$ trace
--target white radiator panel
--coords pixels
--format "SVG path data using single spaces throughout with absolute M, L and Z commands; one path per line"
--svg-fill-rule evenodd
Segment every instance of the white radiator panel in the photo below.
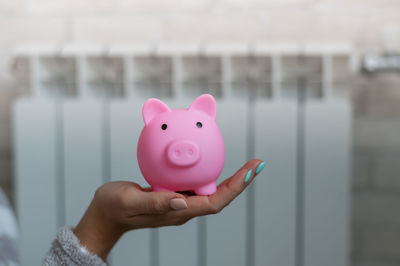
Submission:
M 219 182 L 233 174 L 251 156 L 267 161 L 265 168 L 253 185 L 220 214 L 193 220 L 183 226 L 133 231 L 125 234 L 113 249 L 110 259 L 111 265 L 136 265 L 151 266 L 188 265 L 202 266 L 255 264 L 250 266 L 294 266 L 299 263 L 305 266 L 345 266 L 348 260 L 348 205 L 351 109 L 348 103 L 340 100 L 349 97 L 334 88 L 333 82 L 340 82 L 337 75 L 350 70 L 341 66 L 339 70 L 333 65 L 337 56 L 351 57 L 351 49 L 346 46 L 295 44 L 255 44 L 236 47 L 203 44 L 184 46 L 145 45 L 139 49 L 129 45 L 124 48 L 112 45 L 110 49 L 67 46 L 44 52 L 31 47 L 18 55 L 29 59 L 33 99 L 20 100 L 15 103 L 13 116 L 15 127 L 15 164 L 18 216 L 21 229 L 21 251 L 22 265 L 39 265 L 56 234 L 56 229 L 65 224 L 74 226 L 83 214 L 97 188 L 104 182 L 112 180 L 127 180 L 147 186 L 137 164 L 136 145 L 143 126 L 141 111 L 147 95 L 155 97 L 168 96 L 167 104 L 172 108 L 187 108 L 197 95 L 207 91 L 217 97 L 217 120 L 224 136 L 226 147 L 226 163 Z M 297 105 L 298 90 L 303 84 L 294 75 L 301 66 L 305 82 L 318 82 L 307 96 L 317 101 Z M 41 57 L 70 58 L 71 74 L 62 61 L 57 68 L 44 64 Z M 258 57 L 269 58 L 272 67 L 259 68 Z M 106 62 L 125 62 L 116 64 L 97 65 L 95 57 L 104 57 Z M 246 101 L 251 91 L 255 92 L 255 104 Z M 310 58 L 303 66 L 296 63 L 300 57 Z M 155 65 L 143 66 L 138 57 Z M 163 59 L 166 67 L 156 67 Z M 293 84 L 287 84 L 289 77 L 293 78 Z M 69 82 L 60 81 L 60 72 L 62 76 Z M 271 88 L 267 90 L 260 94 L 258 89 Z M 246 57 L 251 60 L 232 60 Z
M 22 262 L 41 261 L 63 217 L 66 216 L 66 224 L 75 225 L 87 207 L 96 189 L 104 181 L 106 140 L 104 135 L 108 129 L 110 136 L 110 173 L 113 180 L 127 180 L 147 186 L 138 168 L 136 156 L 136 145 L 143 123 L 141 115 L 142 102 L 126 101 L 114 101 L 109 104 L 109 129 L 106 122 L 107 114 L 104 103 L 93 101 L 64 101 L 63 116 L 59 118 L 61 107 L 52 101 L 21 100 L 16 103 L 14 113 L 15 128 L 16 168 L 18 199 L 18 215 L 21 227 L 21 246 Z M 311 102 L 305 105 L 305 133 L 304 217 L 304 242 L 298 248 L 304 252 L 305 265 L 318 265 L 327 258 L 335 265 L 346 265 L 348 257 L 348 178 L 350 136 L 349 132 L 351 112 L 348 103 L 337 101 Z M 255 265 L 295 265 L 296 235 L 296 169 L 298 108 L 296 102 L 258 101 L 254 107 L 254 137 L 255 157 L 264 159 L 267 165 L 254 184 L 255 202 Z M 233 265 L 244 265 L 246 256 L 246 198 L 244 193 L 219 215 L 204 218 L 206 227 L 199 227 L 198 221 L 194 220 L 183 226 L 164 228 L 154 232 L 153 239 L 149 229 L 130 232 L 123 237 L 114 249 L 111 258 L 112 265 L 126 265 L 136 261 L 146 266 L 158 261 L 159 265 L 188 264 L 198 265 L 199 259 L 209 265 L 229 263 Z M 233 174 L 246 161 L 247 103 L 219 101 L 217 119 L 225 139 L 227 152 L 226 165 L 219 182 Z M 58 165 L 63 163 L 65 181 L 65 213 L 57 191 L 61 188 L 57 181 L 61 179 Z M 191 99 L 184 102 L 167 102 L 171 107 L 185 108 L 191 103 Z M 204 244 L 198 237 L 205 233 Z M 153 253 L 153 247 L 159 247 L 159 253 Z M 176 256 L 176 250 L 180 250 L 184 256 Z M 64 158 L 60 163 L 57 158 Z
M 221 214 L 206 217 L 206 265 L 236 265 L 244 266 L 246 262 L 246 192 L 244 192 L 220 213 Z M 218 183 L 231 176 L 246 162 L 247 140 L 247 105 L 245 101 L 230 100 L 232 101 L 218 101 L 217 106 L 217 122 L 223 135 L 226 151 L 226 156 L 224 169 L 218 181 Z
M 45 101 L 30 99 L 20 99 L 15 103 L 14 108 L 15 161 L 17 197 L 17 207 L 20 230 L 20 256 L 21 265 L 40 265 L 56 234 L 58 224 L 57 217 L 57 149 L 56 124 L 57 114 L 56 110 L 57 106 L 55 102 Z
M 305 108 L 305 169 L 304 214 L 305 220 L 304 239 L 305 243 L 304 252 L 305 266 L 347 266 L 349 259 L 349 238 L 348 240 L 350 193 L 350 168 L 351 107 L 348 101 L 342 100 L 331 100 L 319 102 L 309 102 Z
M 149 187 L 142 175 L 138 166 L 136 153 L 137 149 L 137 142 L 144 123 L 142 118 L 141 111 L 143 103 L 131 101 L 115 101 L 110 104 L 110 148 L 111 170 L 111 176 L 113 181 L 123 180 L 137 183 L 143 187 Z M 114 248 L 111 255 L 111 262 L 113 266 L 134 265 L 141 265 L 145 266 L 150 265 L 150 229 L 144 229 L 131 231 L 127 233 L 122 237 Z
M 260 102 L 255 103 L 255 154 L 257 158 L 262 158 L 266 163 L 265 169 L 257 178 L 254 185 L 255 189 L 255 265 L 260 266 L 270 265 L 279 266 L 295 266 L 296 220 L 296 179 L 297 107 L 295 102 Z
M 173 226 L 165 227 L 158 229 L 159 237 L 159 266 L 165 266 L 178 265 L 197 266 L 198 239 L 197 241 L 198 231 L 198 219 L 194 219 L 179 227 Z
M 104 169 L 104 162 L 103 158 L 104 150 L 103 135 L 105 131 L 103 123 L 103 111 L 104 106 L 101 102 L 88 100 L 80 100 L 78 101 L 66 101 L 64 104 L 64 155 L 66 210 L 66 223 L 70 225 L 76 225 L 84 213 L 90 202 L 97 188 L 103 183 Z

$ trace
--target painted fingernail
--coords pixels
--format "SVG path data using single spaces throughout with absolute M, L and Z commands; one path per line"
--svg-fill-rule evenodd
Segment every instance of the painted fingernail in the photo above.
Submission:
M 175 210 L 181 210 L 186 209 L 188 208 L 187 204 L 185 200 L 180 198 L 173 198 L 175 199 L 171 199 L 169 202 L 170 207 Z
M 244 182 L 246 184 L 249 180 L 251 176 L 252 170 L 253 169 L 251 169 L 247 172 Z
M 265 166 L 265 162 L 263 162 L 259 164 L 256 170 L 255 174 L 259 174 L 264 168 Z

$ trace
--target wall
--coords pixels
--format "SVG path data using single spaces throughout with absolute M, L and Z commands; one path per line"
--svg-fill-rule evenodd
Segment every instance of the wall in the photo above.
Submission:
M 400 95 L 399 87 L 400 79 L 399 74 L 383 74 L 376 76 L 369 76 L 358 79 L 355 83 L 353 97 L 354 101 L 354 141 L 353 174 L 353 258 L 363 266 L 376 265 L 389 266 L 400 265 L 400 214 L 399 210 L 400 202 Z
M 157 42 L 170 41 L 183 42 L 204 41 L 237 42 L 276 41 L 351 41 L 358 53 L 400 49 L 400 2 L 396 0 L 229 0 L 222 1 L 204 0 L 172 0 L 168 1 L 154 0 L 89 0 L 85 1 L 71 0 L 0 0 L 0 184 L 12 199 L 12 164 L 11 143 L 12 137 L 10 116 L 11 102 L 17 95 L 26 94 L 26 75 L 15 76 L 17 66 L 12 60 L 11 50 L 15 44 L 25 42 L 53 42 L 57 43 L 70 41 L 89 42 L 139 42 L 148 41 Z M 354 83 L 354 139 L 353 240 L 353 259 L 357 265 L 400 265 L 400 213 L 398 209 L 400 202 L 400 119 L 400 104 L 399 77 L 395 75 L 379 75 L 368 77 L 357 77 Z

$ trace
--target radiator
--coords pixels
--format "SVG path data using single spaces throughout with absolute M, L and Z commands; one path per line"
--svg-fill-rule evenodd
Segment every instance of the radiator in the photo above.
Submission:
M 112 251 L 108 261 L 113 265 L 170 266 L 174 265 L 309 266 L 346 266 L 349 260 L 349 226 L 351 142 L 351 109 L 348 78 L 354 67 L 354 54 L 350 46 L 345 44 L 324 45 L 291 43 L 287 44 L 224 44 L 98 45 L 84 44 L 17 46 L 14 57 L 26 59 L 29 65 L 31 96 L 17 99 L 13 109 L 15 169 L 17 212 L 21 235 L 20 247 L 22 265 L 39 265 L 59 227 L 66 225 L 76 225 L 89 203 L 97 187 L 110 180 L 129 180 L 147 186 L 139 170 L 136 157 L 136 144 L 143 125 L 140 108 L 148 97 L 159 97 L 172 108 L 186 108 L 195 97 L 203 93 L 212 93 L 217 101 L 217 121 L 224 137 L 226 148 L 226 163 L 219 182 L 233 174 L 247 159 L 258 158 L 266 161 L 265 171 L 237 199 L 218 215 L 196 218 L 182 226 L 137 230 L 125 234 Z

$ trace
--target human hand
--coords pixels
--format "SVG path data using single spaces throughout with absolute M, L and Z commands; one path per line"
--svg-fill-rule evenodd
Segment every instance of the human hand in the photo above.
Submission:
M 259 160 L 252 160 L 248 162 L 231 177 L 225 180 L 219 185 L 215 194 L 208 196 L 189 196 L 184 194 L 172 192 L 151 192 L 149 188 L 143 188 L 135 183 L 124 181 L 119 181 L 107 183 L 98 188 L 90 205 L 79 223 L 73 231 L 83 245 L 90 251 L 98 255 L 105 260 L 109 252 L 124 232 L 134 229 L 175 225 L 180 225 L 195 217 L 205 215 L 218 213 L 243 191 L 256 175 L 256 168 L 260 169 L 257 173 L 262 170 L 264 164 Z

